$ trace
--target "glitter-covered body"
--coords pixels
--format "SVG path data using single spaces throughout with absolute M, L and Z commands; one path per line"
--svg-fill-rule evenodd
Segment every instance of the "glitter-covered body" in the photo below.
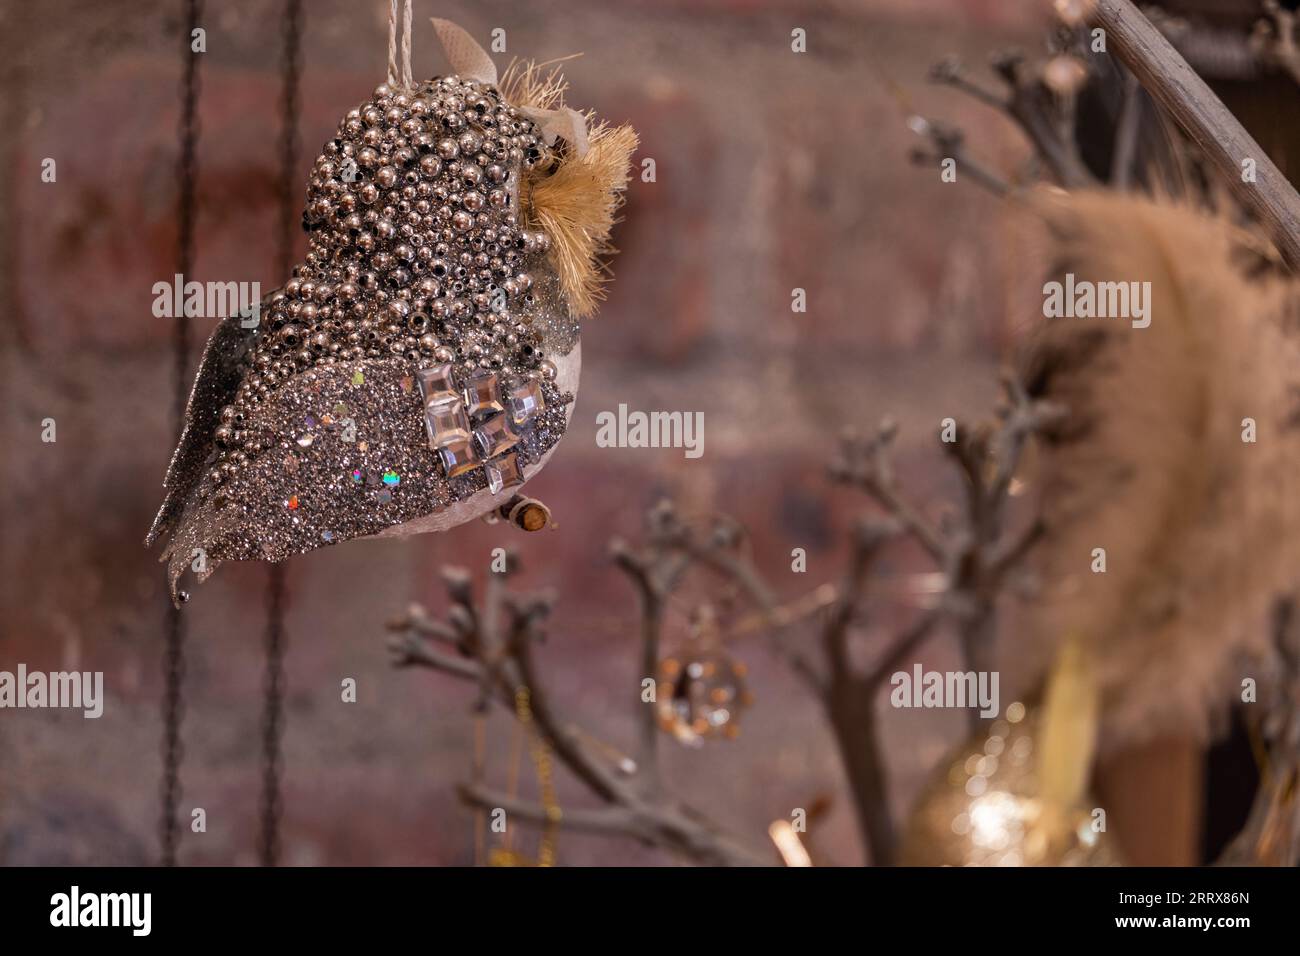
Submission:
M 224 320 L 210 338 L 188 406 L 184 432 L 166 477 L 167 495 L 148 540 L 168 531 L 171 590 L 188 567 L 206 577 L 220 560 L 276 559 L 356 537 L 440 529 L 482 513 L 537 470 L 565 430 L 579 368 L 578 331 L 547 258 L 548 236 L 519 226 L 520 175 L 556 159 L 532 123 L 487 84 L 445 76 L 403 93 L 381 86 L 370 100 L 346 116 L 312 169 L 304 218 L 310 250 L 287 284 L 263 300 L 256 329 L 244 330 L 239 316 Z M 430 370 L 437 371 L 440 391 L 432 393 Z

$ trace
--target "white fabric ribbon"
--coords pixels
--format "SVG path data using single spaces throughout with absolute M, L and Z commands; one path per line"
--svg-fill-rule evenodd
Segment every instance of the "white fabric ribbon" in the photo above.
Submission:
M 498 82 L 498 74 L 495 64 L 489 55 L 468 32 L 450 20 L 432 17 L 433 27 L 454 73 L 464 78 L 495 86 Z
M 452 21 L 440 18 L 431 18 L 435 32 L 453 72 L 464 78 L 496 86 L 499 80 L 496 66 L 490 56 L 470 34 Z M 572 145 L 578 157 L 584 157 L 590 148 L 586 120 L 578 111 L 565 107 L 550 110 L 525 106 L 520 108 L 521 113 L 537 124 L 547 145 L 553 145 L 558 136 Z
M 557 137 L 564 139 L 573 146 L 578 157 L 584 157 L 589 149 L 589 143 L 586 119 L 580 112 L 568 107 L 549 110 L 526 106 L 520 108 L 520 112 L 537 124 L 547 145 L 552 145 Z

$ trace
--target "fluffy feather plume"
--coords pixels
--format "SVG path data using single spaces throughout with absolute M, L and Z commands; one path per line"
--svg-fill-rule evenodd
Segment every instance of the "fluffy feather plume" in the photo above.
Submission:
M 581 156 L 572 148 L 563 150 L 552 166 L 530 170 L 520 185 L 520 206 L 525 226 L 543 229 L 551 239 L 550 257 L 571 311 L 581 319 L 594 315 L 610 275 L 605 260 L 616 252 L 609 238 L 628 183 L 630 159 L 639 139 L 630 125 L 615 126 L 602 122 L 592 127 L 592 113 L 586 113 L 589 149 Z M 548 65 L 516 60 L 507 68 L 500 85 L 504 97 L 515 106 L 549 110 L 563 108 L 568 85 L 557 65 L 546 71 Z
M 1171 204 L 1106 193 L 1040 199 L 1049 281 L 1150 282 L 1150 327 L 1138 328 L 1122 318 L 1051 318 L 1028 340 L 1020 371 L 1030 393 L 1065 404 L 1069 419 L 1046 437 L 1032 480 L 1039 486 L 1050 534 L 1040 554 L 1046 589 L 1036 619 L 1037 632 L 1048 639 L 1078 633 L 1095 665 L 1102 712 L 1103 747 L 1166 734 L 1209 734 L 1217 714 L 1240 693 L 1241 658 L 1266 646 L 1268 613 L 1275 596 L 1295 586 L 1300 537 L 1300 503 L 1288 502 L 1284 491 L 1300 469 L 1300 436 L 1294 387 L 1297 352 L 1293 321 L 1296 285 L 1264 273 L 1239 230 L 1226 221 Z M 1256 423 L 1257 443 L 1242 441 L 1247 417 Z M 1105 573 L 1094 573 L 1094 549 L 1105 548 Z

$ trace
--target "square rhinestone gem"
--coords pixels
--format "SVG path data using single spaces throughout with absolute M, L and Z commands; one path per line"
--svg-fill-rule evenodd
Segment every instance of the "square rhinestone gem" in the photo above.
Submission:
M 523 478 L 516 454 L 511 453 L 488 462 L 485 466 L 489 489 L 494 495 L 506 487 L 516 486 L 523 483 Z
M 497 373 L 489 370 L 482 369 L 470 374 L 464 392 L 467 411 L 472 421 L 478 421 L 504 411 L 499 396 L 499 386 Z
M 524 424 L 545 408 L 545 403 L 540 384 L 535 378 L 525 378 L 513 385 L 506 394 L 508 409 L 515 424 Z
M 479 462 L 479 457 L 472 442 L 464 440 L 438 448 L 438 455 L 449 478 L 462 474 L 474 468 Z
M 474 431 L 474 438 L 484 458 L 491 458 L 513 447 L 517 442 L 519 437 L 515 432 L 506 414 L 502 413 L 494 416 L 481 423 Z
M 431 447 L 436 449 L 453 443 L 467 441 L 470 437 L 470 423 L 460 399 L 452 395 L 441 400 L 429 403 L 425 408 L 425 421 Z
M 448 363 L 424 368 L 417 370 L 416 375 L 423 401 L 426 405 L 452 397 L 457 397 L 457 393 L 453 379 L 453 366 Z

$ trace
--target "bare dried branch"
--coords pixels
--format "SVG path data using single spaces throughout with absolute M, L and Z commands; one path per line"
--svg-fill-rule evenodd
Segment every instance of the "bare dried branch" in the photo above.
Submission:
M 862 489 L 871 496 L 912 535 L 935 561 L 941 563 L 945 556 L 944 544 L 938 529 L 901 496 L 896 484 L 889 452 L 898 427 L 887 419 L 879 427 L 875 436 L 864 441 L 853 435 L 846 436 L 841 442 L 840 457 L 831 464 L 830 473 L 832 480 Z
M 1141 106 L 1143 94 L 1140 84 L 1130 71 L 1123 70 L 1123 98 L 1116 130 L 1116 143 L 1112 156 L 1110 175 L 1110 186 L 1119 191 L 1127 191 L 1131 186 L 1136 172 L 1135 163 L 1142 110 Z
M 1002 177 L 988 169 L 984 164 L 970 155 L 965 148 L 965 137 L 963 131 L 956 127 L 917 115 L 909 118 L 908 126 L 916 132 L 929 138 L 933 149 L 916 149 L 911 154 L 911 160 L 918 165 L 934 167 L 946 159 L 954 159 L 958 171 L 963 175 L 969 176 L 978 184 L 1000 198 L 1012 193 L 1012 186 Z

